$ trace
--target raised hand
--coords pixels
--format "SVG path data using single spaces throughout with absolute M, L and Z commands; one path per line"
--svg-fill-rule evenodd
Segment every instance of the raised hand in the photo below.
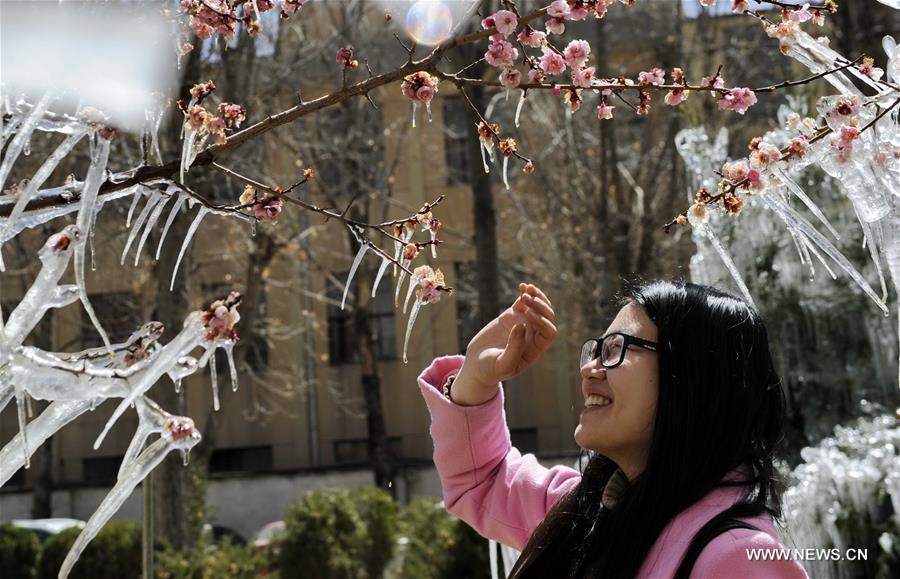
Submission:
M 550 300 L 537 286 L 521 283 L 519 287 L 520 294 L 513 304 L 478 332 L 468 345 L 464 364 L 452 388 L 452 399 L 461 405 L 474 405 L 487 401 L 495 394 L 497 383 L 518 375 L 537 362 L 550 346 L 557 335 L 557 330 L 554 324 L 555 316 Z

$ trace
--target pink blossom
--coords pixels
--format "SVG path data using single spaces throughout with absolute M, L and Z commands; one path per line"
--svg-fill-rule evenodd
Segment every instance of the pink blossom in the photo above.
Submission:
M 763 141 L 758 144 L 755 150 L 750 153 L 750 164 L 753 168 L 760 169 L 764 168 L 770 164 L 781 159 L 782 155 L 778 147 L 769 143 Z
M 570 109 L 573 113 L 578 111 L 583 101 L 581 94 L 581 89 L 567 89 L 563 96 L 564 96 L 564 101 L 569 105 Z
M 688 92 L 682 89 L 675 89 L 669 91 L 664 98 L 665 103 L 670 106 L 676 106 L 685 101 L 688 97 Z
M 535 168 L 533 163 L 530 159 L 524 166 L 523 168 L 523 172 L 530 175 L 534 172 Z
M 548 75 L 553 76 L 563 73 L 566 69 L 566 62 L 561 55 L 549 49 L 544 49 L 544 53 L 540 60 L 540 68 Z
M 605 120 L 611 120 L 613 117 L 613 111 L 616 107 L 608 105 L 605 100 L 600 103 L 598 107 L 598 119 Z
M 410 243 L 405 245 L 403 249 L 403 259 L 407 260 L 411 260 L 415 258 L 418 254 L 420 250 L 416 243 Z
M 583 20 L 587 17 L 590 12 L 590 10 L 587 6 L 583 5 L 576 5 L 570 6 L 570 10 L 566 19 L 574 21 L 578 21 Z
M 809 10 L 809 3 L 805 3 L 801 7 L 791 10 L 788 16 L 791 21 L 798 23 L 802 23 L 807 21 L 811 19 L 812 15 Z
M 194 105 L 187 111 L 187 124 L 194 130 L 199 130 L 207 121 L 209 114 L 201 105 Z
M 300 9 L 306 0 L 282 0 L 282 6 L 280 15 L 284 20 L 290 16 L 295 12 Z
M 491 65 L 497 67 L 506 67 L 513 66 L 518 56 L 518 50 L 513 47 L 508 41 L 502 39 L 496 40 L 490 44 L 487 51 L 484 56 L 486 61 Z
M 720 89 L 725 87 L 725 81 L 723 77 L 719 75 L 712 77 L 702 77 L 700 85 L 702 87 L 711 87 L 715 88 Z
M 500 81 L 501 85 L 507 88 L 515 88 L 521 83 L 522 75 L 520 71 L 515 68 L 510 67 L 508 68 L 504 68 L 500 74 Z
M 765 181 L 760 173 L 755 169 L 748 169 L 746 177 L 749 188 L 755 191 L 760 190 L 765 187 Z
M 283 208 L 283 200 L 281 196 L 265 195 L 253 208 L 255 217 L 258 221 L 272 223 L 277 223 L 278 218 Z
M 219 105 L 218 109 L 230 126 L 236 127 L 240 127 L 241 123 L 246 119 L 246 111 L 241 105 L 225 102 L 224 102 Z
M 804 137 L 800 136 L 792 139 L 788 149 L 788 154 L 800 158 L 804 157 L 809 147 L 809 141 Z
M 518 40 L 524 45 L 533 48 L 540 48 L 545 40 L 546 36 L 544 32 L 537 31 L 527 25 L 523 30 L 521 30 L 517 36 Z
M 820 26 L 824 26 L 825 20 L 823 11 L 819 10 L 815 10 L 813 13 L 813 21 L 816 25 Z
M 528 82 L 532 84 L 538 84 L 542 83 L 544 79 L 543 72 L 539 69 L 530 69 L 527 74 Z
M 513 12 L 506 10 L 500 10 L 493 15 L 494 24 L 498 33 L 507 36 L 513 33 L 518 24 L 517 16 Z
M 819 106 L 821 111 L 824 103 L 827 108 L 824 114 L 826 121 L 833 130 L 839 125 L 845 124 L 852 121 L 859 113 L 861 105 L 861 98 L 857 95 L 842 95 L 837 97 L 833 97 L 833 102 L 828 106 L 829 99 L 822 99 Z
M 733 0 L 732 5 L 732 13 L 742 13 L 747 10 L 749 10 L 749 6 L 747 0 Z
M 585 88 L 590 88 L 594 77 L 595 67 L 590 67 L 577 71 L 573 76 L 573 84 L 578 87 Z
M 860 133 L 859 129 L 855 126 L 851 125 L 843 125 L 838 133 L 834 134 L 830 137 L 830 144 L 835 152 L 835 158 L 837 162 L 842 164 L 848 162 L 852 156 L 854 148 L 854 142 L 858 137 Z
M 201 318 L 207 330 L 205 340 L 214 341 L 218 339 L 224 339 L 237 340 L 235 328 L 240 319 L 240 315 L 237 310 L 242 300 L 241 294 L 237 292 L 232 292 L 223 300 L 215 300 L 203 313 Z
M 570 8 L 568 2 L 565 0 L 554 0 L 547 9 L 547 14 L 554 18 L 564 18 L 569 15 Z
M 636 111 L 638 115 L 644 115 L 649 114 L 651 97 L 649 92 L 645 90 L 641 90 L 639 96 L 639 103 Z
M 438 91 L 438 84 L 439 80 L 428 73 L 423 71 L 419 71 L 405 77 L 401 87 L 401 92 L 408 98 L 416 102 L 429 102 Z M 431 90 L 420 91 L 424 87 L 428 87 Z M 428 99 L 423 101 L 423 97 Z
M 226 139 L 225 133 L 226 129 L 226 124 L 224 119 L 210 115 L 210 119 L 208 122 L 208 130 L 216 136 L 216 144 L 223 144 Z
M 871 78 L 876 81 L 880 80 L 884 73 L 882 69 L 874 66 L 874 59 L 870 57 L 865 57 L 862 64 L 858 65 L 858 70 L 863 74 Z
M 717 0 L 700 0 L 700 4 L 704 6 L 709 7 L 713 6 L 716 4 Z
M 548 33 L 552 33 L 558 35 L 562 35 L 565 31 L 565 26 L 563 18 L 551 18 L 545 22 L 545 27 Z
M 578 69 L 584 66 L 591 52 L 591 48 L 588 42 L 583 40 L 572 40 L 567 46 L 564 51 L 565 61 L 572 69 Z
M 342 47 L 338 49 L 335 59 L 337 63 L 349 68 L 356 68 L 358 65 L 358 60 L 353 59 L 354 53 L 354 48 L 350 46 L 346 47 Z
M 418 267 L 413 271 L 411 283 L 416 283 L 420 286 L 416 290 L 416 296 L 418 301 L 422 303 L 435 303 L 439 301 L 441 296 L 441 288 L 444 283 L 444 276 L 440 270 L 434 270 L 429 266 L 423 265 Z
M 256 0 L 256 7 L 260 13 L 265 12 L 273 8 L 275 3 L 274 0 Z M 244 13 L 249 14 L 253 12 L 254 8 L 254 3 L 249 1 L 244 3 Z
M 648 72 L 644 71 L 640 72 L 638 76 L 639 82 L 644 85 L 650 85 L 659 86 L 663 84 L 665 79 L 665 72 L 659 68 L 654 68 Z
M 755 93 L 750 89 L 745 87 L 741 88 L 737 87 L 732 89 L 722 96 L 718 102 L 718 106 L 720 110 L 731 110 L 743 115 L 750 107 L 757 103 L 757 99 Z
M 737 160 L 739 161 L 726 162 L 721 169 L 722 176 L 733 183 L 737 183 L 747 178 L 750 170 L 748 163 L 744 160 Z

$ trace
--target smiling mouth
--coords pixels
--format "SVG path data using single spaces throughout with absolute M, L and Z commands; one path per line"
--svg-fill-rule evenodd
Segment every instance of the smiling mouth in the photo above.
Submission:
M 586 398 L 585 403 L 585 408 L 600 407 L 608 406 L 612 404 L 612 400 L 603 396 L 595 394 L 591 394 Z

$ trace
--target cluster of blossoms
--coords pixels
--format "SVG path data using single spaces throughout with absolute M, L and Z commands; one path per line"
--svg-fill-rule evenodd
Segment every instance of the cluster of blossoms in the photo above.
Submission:
M 359 64 L 358 60 L 354 59 L 354 48 L 350 46 L 339 48 L 336 54 L 336 62 L 347 68 L 357 68 Z
M 247 206 L 252 206 L 254 213 L 254 217 L 258 221 L 276 224 L 283 209 L 284 202 L 281 196 L 268 193 L 261 194 L 253 187 L 247 184 L 239 199 L 241 204 Z
M 427 104 L 433 99 L 438 90 L 439 79 L 424 71 L 420 71 L 405 77 L 401 86 L 401 90 L 403 94 L 414 102 L 419 102 Z
M 227 130 L 238 128 L 246 119 L 246 110 L 241 106 L 233 103 L 223 102 L 217 107 L 221 116 L 217 116 L 207 110 L 200 103 L 214 91 L 216 87 L 213 81 L 194 85 L 190 90 L 191 98 L 190 103 L 185 103 L 183 99 L 178 101 L 178 105 L 185 115 L 185 126 L 195 132 L 205 130 L 208 134 L 213 135 L 216 144 L 224 144 L 227 140 Z
M 854 143 L 858 138 L 860 134 L 860 129 L 854 124 L 847 124 L 842 127 L 830 137 L 829 143 L 835 154 L 835 160 L 842 165 L 850 160 L 854 150 Z
M 201 319 L 207 331 L 204 339 L 211 341 L 222 339 L 237 341 L 238 337 L 235 327 L 241 318 L 237 310 L 242 300 L 242 295 L 238 292 L 232 290 L 224 300 L 218 300 L 212 303 L 209 308 L 202 312 Z
M 184 13 L 189 16 L 188 25 L 199 38 L 206 39 L 216 35 L 221 35 L 230 41 L 233 37 L 239 23 L 244 23 L 249 34 L 253 37 L 260 29 L 258 14 L 269 11 L 276 6 L 276 0 L 251 0 L 241 4 L 237 3 L 233 6 L 226 0 L 181 0 L 180 5 Z M 281 0 L 280 18 L 286 19 L 300 9 L 306 0 Z M 182 55 L 194 48 L 190 43 L 183 43 L 178 52 Z
M 771 24 L 766 27 L 767 36 L 779 39 L 779 50 L 786 55 L 795 42 L 795 36 L 800 24 L 811 20 L 819 26 L 824 26 L 825 12 L 834 13 L 837 9 L 836 3 L 832 0 L 826 0 L 823 8 L 810 9 L 810 4 L 806 3 L 800 6 L 786 7 L 782 10 L 782 17 L 780 22 Z M 746 2 L 735 2 L 733 8 L 734 12 L 742 12 L 748 9 Z
M 435 270 L 426 264 L 418 267 L 413 271 L 411 283 L 417 283 L 419 287 L 414 291 L 418 302 L 425 304 L 431 304 L 436 303 L 440 300 L 442 291 L 445 289 L 444 282 L 444 277 L 440 269 Z

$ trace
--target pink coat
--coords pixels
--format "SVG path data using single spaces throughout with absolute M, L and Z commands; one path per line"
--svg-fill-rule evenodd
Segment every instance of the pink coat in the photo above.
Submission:
M 491 400 L 479 406 L 467 407 L 457 405 L 442 395 L 440 388 L 446 378 L 460 368 L 464 356 L 445 356 L 436 359 L 417 379 L 431 415 L 431 434 L 434 445 L 434 460 L 441 482 L 446 509 L 468 523 L 483 536 L 520 550 L 553 505 L 580 481 L 580 472 L 564 466 L 542 467 L 532 454 L 523 455 L 512 446 L 505 416 L 503 389 Z M 701 553 L 693 569 L 691 578 L 806 578 L 807 574 L 797 562 L 788 560 L 749 560 L 746 549 L 785 549 L 769 514 L 742 520 L 762 530 L 738 529 L 729 531 L 712 540 Z M 643 578 L 673 576 L 694 534 L 711 518 L 740 499 L 741 488 L 727 487 L 714 490 L 670 521 L 649 552 L 637 576 Z

